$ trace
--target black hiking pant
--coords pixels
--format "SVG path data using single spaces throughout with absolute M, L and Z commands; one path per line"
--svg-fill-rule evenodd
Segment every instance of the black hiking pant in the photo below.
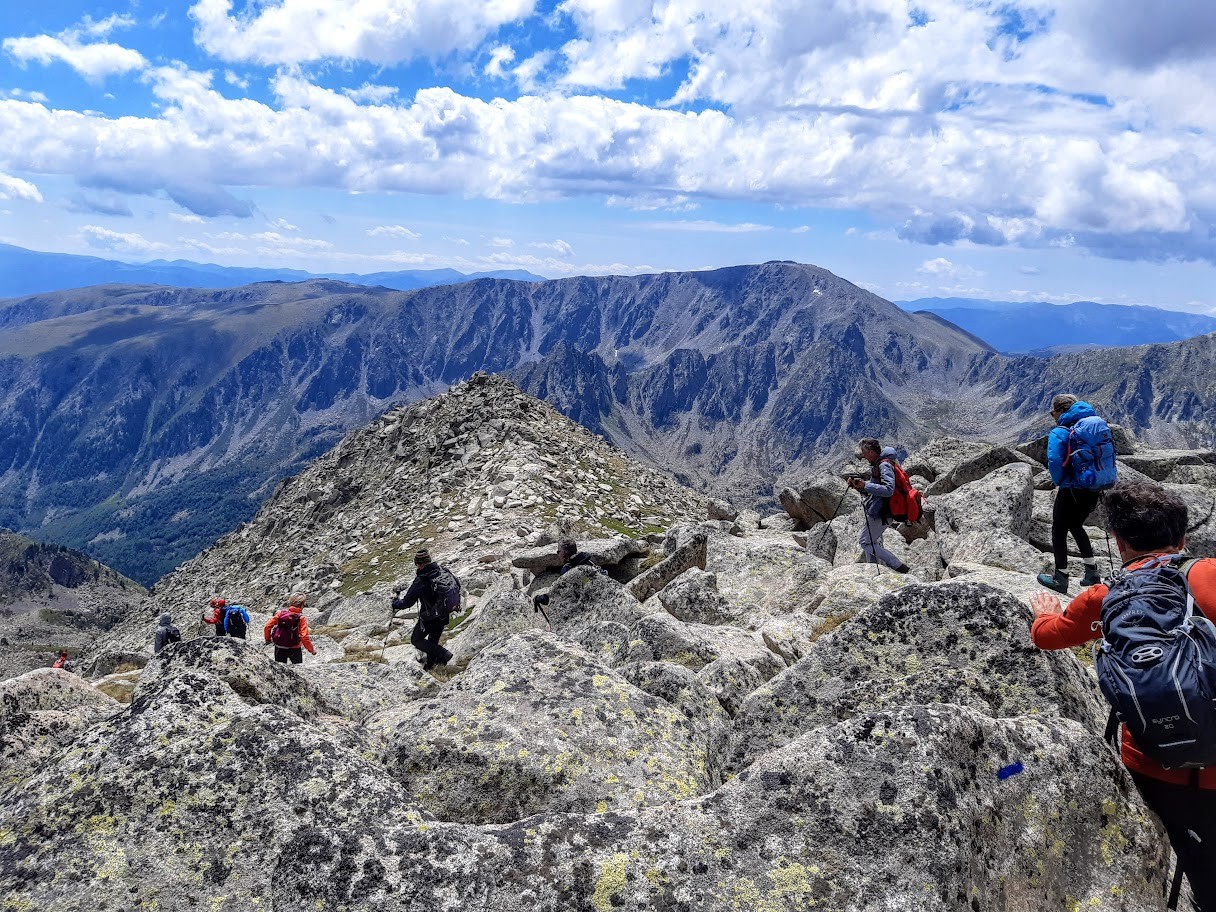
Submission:
M 274 661 L 282 663 L 302 664 L 303 647 L 283 647 L 275 645 L 274 650 Z
M 437 664 L 446 664 L 452 657 L 452 653 L 440 644 L 440 640 L 448 622 L 448 616 L 430 617 L 423 618 L 420 614 L 411 634 L 411 643 L 414 648 L 426 654 L 425 669 L 429 669 Z
M 1055 566 L 1057 570 L 1066 569 L 1068 561 L 1067 540 L 1068 533 L 1072 534 L 1082 558 L 1092 558 L 1094 554 L 1091 542 L 1084 528 L 1084 524 L 1098 502 L 1099 494 L 1093 491 L 1069 488 L 1060 488 L 1057 492 L 1053 508 L 1052 541 Z
M 1173 784 L 1132 771 L 1132 776 L 1148 807 L 1161 818 L 1181 868 L 1189 882 L 1199 912 L 1216 912 L 1216 790 Z

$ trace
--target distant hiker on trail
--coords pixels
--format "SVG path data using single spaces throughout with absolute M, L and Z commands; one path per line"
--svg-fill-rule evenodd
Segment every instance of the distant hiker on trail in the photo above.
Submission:
M 173 624 L 171 614 L 165 613 L 160 616 L 159 624 L 154 636 L 153 648 L 154 654 L 158 654 L 170 643 L 175 643 L 181 640 L 181 633 Z
M 864 522 L 859 540 L 862 551 L 861 563 L 881 563 L 899 573 L 909 573 L 909 568 L 899 558 L 881 545 L 886 524 L 893 516 L 888 502 L 896 495 L 898 476 L 904 473 L 898 465 L 898 453 L 893 447 L 882 448 L 878 439 L 867 438 L 860 440 L 856 458 L 867 460 L 871 468 L 869 481 L 858 477 L 849 477 L 848 484 L 863 495 Z M 905 474 L 903 500 L 909 499 L 906 493 L 910 488 Z
M 557 557 L 562 562 L 559 572 L 560 576 L 578 567 L 587 566 L 600 573 L 603 569 L 593 562 L 592 556 L 579 550 L 575 539 L 563 538 L 557 543 Z M 533 598 L 534 611 L 540 612 L 549 624 L 549 619 L 545 609 L 550 601 L 548 591 L 536 593 Z
M 223 625 L 227 636 L 246 640 L 247 626 L 251 618 L 246 609 L 239 604 L 229 603 L 224 606 Z
M 1048 467 L 1052 481 L 1058 488 L 1053 508 L 1052 537 L 1054 572 L 1041 572 L 1036 579 L 1044 586 L 1065 594 L 1068 587 L 1068 562 L 1067 535 L 1072 533 L 1085 566 L 1081 585 L 1088 588 L 1099 581 L 1096 558 L 1084 525 L 1099 500 L 1099 493 L 1115 483 L 1117 471 L 1114 446 L 1110 429 L 1089 404 L 1070 394 L 1060 394 L 1053 398 L 1051 414 L 1057 425 L 1049 432 L 1047 448 Z
M 264 639 L 267 644 L 274 643 L 274 661 L 282 663 L 302 664 L 303 649 L 315 655 L 315 649 L 310 639 L 307 619 L 302 614 L 307 600 L 303 594 L 297 593 L 290 597 L 288 607 L 278 612 L 267 621 L 264 628 Z
M 1161 818 L 1201 912 L 1216 912 L 1216 711 L 1211 700 L 1216 688 L 1216 598 L 1216 559 L 1187 560 L 1183 553 L 1188 508 L 1178 496 L 1153 483 L 1122 483 L 1109 490 L 1104 499 L 1109 525 L 1124 565 L 1107 584 L 1099 583 L 1083 591 L 1063 609 L 1058 597 L 1041 592 L 1029 600 L 1035 616 L 1030 634 L 1036 647 L 1051 650 L 1067 648 L 1102 638 L 1094 659 L 1100 687 L 1121 721 L 1121 757 L 1149 807 Z M 1113 739 L 1118 729 L 1114 712 L 1107 733 Z
M 211 624 L 215 626 L 215 636 L 225 636 L 224 621 L 224 611 L 227 604 L 226 599 L 219 597 L 211 599 L 209 603 L 209 610 L 203 613 L 202 618 L 203 622 L 207 624 Z
M 68 653 L 65 651 L 61 651 L 58 656 L 53 662 L 51 667 L 55 669 L 60 669 L 67 670 L 66 666 L 68 665 Z
M 447 665 L 453 654 L 439 643 L 452 614 L 460 610 L 460 583 L 451 571 L 433 561 L 427 549 L 421 549 L 415 555 L 416 576 L 403 597 L 398 590 L 391 604 L 392 613 L 405 612 L 416 604 L 420 605 L 415 625 L 411 634 L 411 644 L 419 651 L 425 654 L 423 668 L 428 671 L 436 665 Z

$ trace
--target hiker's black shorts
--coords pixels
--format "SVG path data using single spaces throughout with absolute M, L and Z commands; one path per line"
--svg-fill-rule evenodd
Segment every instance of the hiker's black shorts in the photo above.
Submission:
M 275 661 L 283 663 L 302 664 L 303 647 L 299 647 L 289 648 L 285 647 L 275 646 L 274 653 L 274 657 Z

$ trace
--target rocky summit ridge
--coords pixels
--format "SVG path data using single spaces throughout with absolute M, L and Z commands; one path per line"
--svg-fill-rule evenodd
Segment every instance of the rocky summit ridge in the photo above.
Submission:
M 282 486 L 254 520 L 163 580 L 147 603 L 94 648 L 99 671 L 123 655 L 144 667 L 95 682 L 44 668 L 0 683 L 0 901 L 9 909 L 389 912 L 482 909 L 498 912 L 804 912 L 808 910 L 966 912 L 1057 909 L 1144 912 L 1162 909 L 1170 862 L 1165 837 L 1101 735 L 1106 714 L 1089 666 L 1074 652 L 1043 653 L 1030 646 L 1028 608 L 1051 502 L 1038 452 L 946 438 L 931 441 L 905 463 L 934 508 L 932 525 L 887 540 L 914 569 L 909 576 L 854 562 L 858 507 L 834 472 L 814 473 L 783 493 L 788 513 L 738 514 L 645 470 L 502 380 L 480 376 L 437 398 L 386 415 Z M 275 665 L 255 643 L 197 636 L 149 656 L 152 617 L 164 607 L 187 613 L 216 591 L 251 600 L 257 624 L 294 587 L 310 594 L 319 654 L 300 666 Z M 388 595 L 420 542 L 459 573 L 469 598 L 445 640 L 455 659 L 443 673 L 425 673 L 389 618 Z M 1126 478 L 1153 477 L 1187 498 L 1196 552 L 1216 555 L 1216 453 L 1147 450 L 1124 437 L 1119 458 Z M 608 572 L 582 567 L 556 577 L 547 540 L 572 531 Z M 532 609 L 530 594 L 549 591 L 548 622 Z

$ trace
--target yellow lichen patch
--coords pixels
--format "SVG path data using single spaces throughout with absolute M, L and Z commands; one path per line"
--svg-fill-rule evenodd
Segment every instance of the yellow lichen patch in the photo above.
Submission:
M 600 875 L 592 899 L 593 906 L 599 912 L 610 912 L 614 905 L 613 900 L 616 895 L 624 891 L 627 885 L 627 879 L 629 859 L 625 853 L 616 853 L 604 862 L 600 869 Z

